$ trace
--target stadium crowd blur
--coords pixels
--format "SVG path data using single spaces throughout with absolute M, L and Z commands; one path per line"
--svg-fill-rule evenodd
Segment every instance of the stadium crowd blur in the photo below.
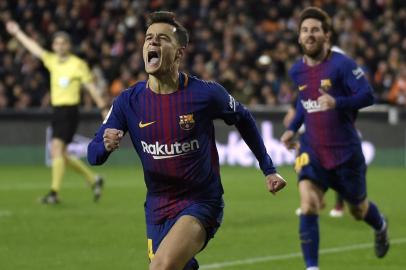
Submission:
M 104 96 L 110 100 L 136 81 L 146 79 L 141 51 L 145 29 L 145 17 L 149 12 L 157 10 L 170 10 L 176 12 L 178 18 L 189 30 L 191 40 L 183 69 L 188 73 L 206 79 L 219 81 L 241 102 L 248 105 L 263 104 L 271 106 L 291 103 L 294 98 L 294 90 L 287 75 L 287 70 L 300 55 L 296 33 L 299 13 L 305 6 L 316 5 L 324 9 L 332 16 L 335 33 L 333 42 L 358 62 L 369 78 L 379 102 L 406 105 L 406 0 L 327 0 L 321 1 L 267 0 L 246 1 L 240 0 L 151 0 L 113 0 L 99 1 L 77 0 L 9 0 L 0 2 L 0 9 L 3 22 L 12 19 L 17 21 L 25 32 L 50 51 L 51 35 L 59 30 L 64 30 L 71 34 L 74 53 L 85 59 L 91 67 L 97 83 Z M 22 110 L 28 107 L 49 108 L 49 75 L 39 60 L 32 56 L 5 31 L 4 23 L 0 23 L 0 108 L 13 108 Z M 90 98 L 84 96 L 83 107 L 89 110 L 92 106 Z

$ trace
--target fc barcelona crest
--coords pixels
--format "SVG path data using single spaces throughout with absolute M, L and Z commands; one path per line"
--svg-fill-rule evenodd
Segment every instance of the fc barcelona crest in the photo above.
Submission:
M 179 123 L 180 127 L 184 130 L 190 130 L 195 127 L 195 122 L 193 116 L 193 114 L 189 114 L 185 115 L 180 115 L 179 118 L 180 119 Z
M 321 79 L 320 87 L 322 90 L 327 91 L 332 87 L 332 84 L 330 79 L 323 79 L 322 81 Z

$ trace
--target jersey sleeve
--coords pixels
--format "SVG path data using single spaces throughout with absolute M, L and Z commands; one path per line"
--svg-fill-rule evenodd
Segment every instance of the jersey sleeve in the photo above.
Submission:
M 304 116 L 305 112 L 302 104 L 299 98 L 297 98 L 296 101 L 296 108 L 295 115 L 288 127 L 288 131 L 289 130 L 296 132 L 297 132 L 304 121 Z
M 91 165 L 101 165 L 106 161 L 109 156 L 111 152 L 107 151 L 104 145 L 103 136 L 105 129 L 110 128 L 121 130 L 126 133 L 128 129 L 126 120 L 124 112 L 125 111 L 124 92 L 114 102 L 109 112 L 95 136 L 89 144 L 88 147 L 87 157 L 88 161 Z
M 48 51 L 46 51 L 42 54 L 41 59 L 41 60 L 46 68 L 49 70 L 52 70 L 54 60 L 56 56 L 55 54 Z
M 78 73 L 82 84 L 86 84 L 92 81 L 93 79 L 92 74 L 86 62 L 82 60 L 80 60 L 78 67 Z
M 276 171 L 271 158 L 268 154 L 262 138 L 257 127 L 254 119 L 250 112 L 241 104 L 237 101 L 220 85 L 216 83 L 210 83 L 211 103 L 211 112 L 214 119 L 218 118 L 224 120 L 227 125 L 235 125 L 245 142 L 254 154 L 264 175 L 268 175 L 276 172 Z
M 336 108 L 341 109 L 357 110 L 371 105 L 374 103 L 374 98 L 372 88 L 365 77 L 364 72 L 361 67 L 358 67 L 354 61 L 348 58 L 340 65 L 341 68 L 341 72 L 345 87 L 347 87 L 351 92 L 350 96 L 344 96 L 336 97 Z

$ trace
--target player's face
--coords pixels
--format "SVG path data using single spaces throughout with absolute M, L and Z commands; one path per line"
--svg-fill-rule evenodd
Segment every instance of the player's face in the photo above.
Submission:
M 55 37 L 52 44 L 53 51 L 60 56 L 66 56 L 68 53 L 69 55 L 70 47 L 70 42 L 66 39 L 64 37 L 58 36 L 60 37 Z
M 155 23 L 150 26 L 147 30 L 143 48 L 143 57 L 145 65 L 145 69 L 148 74 L 164 74 L 170 72 L 173 68 L 176 62 L 180 60 L 181 52 L 181 48 L 176 38 L 175 33 L 176 28 L 170 24 L 162 23 Z
M 322 53 L 325 43 L 328 42 L 328 34 L 324 32 L 322 27 L 322 23 L 318 20 L 311 18 L 304 20 L 301 25 L 299 35 L 299 43 L 301 46 L 305 55 L 312 57 L 316 57 Z

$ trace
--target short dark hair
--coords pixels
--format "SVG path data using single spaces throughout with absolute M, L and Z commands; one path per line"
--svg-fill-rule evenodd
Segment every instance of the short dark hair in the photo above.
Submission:
M 63 31 L 59 31 L 55 32 L 52 36 L 52 40 L 53 42 L 56 38 L 60 37 L 64 39 L 69 43 L 71 43 L 71 39 L 69 34 L 67 32 Z
M 173 12 L 163 11 L 159 11 L 149 14 L 149 15 L 147 19 L 147 27 L 149 28 L 152 24 L 159 23 L 164 23 L 169 24 L 175 27 L 176 29 L 175 35 L 177 39 L 177 40 L 182 47 L 186 47 L 189 41 L 189 35 L 186 29 L 180 22 L 175 19 L 175 15 Z
M 321 22 L 322 24 L 322 28 L 325 33 L 331 31 L 332 29 L 332 25 L 330 16 L 324 11 L 322 9 L 315 7 L 308 7 L 301 12 L 299 22 L 298 28 L 299 32 L 303 21 L 310 18 L 315 19 Z

